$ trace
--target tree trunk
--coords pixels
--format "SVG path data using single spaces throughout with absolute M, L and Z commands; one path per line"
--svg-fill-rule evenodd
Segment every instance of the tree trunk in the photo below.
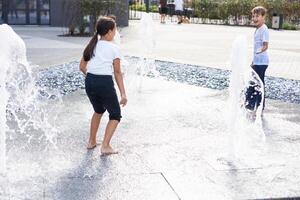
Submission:
M 97 16 L 91 15 L 90 16 L 90 24 L 89 25 L 90 35 L 93 36 L 95 32 L 96 17 Z

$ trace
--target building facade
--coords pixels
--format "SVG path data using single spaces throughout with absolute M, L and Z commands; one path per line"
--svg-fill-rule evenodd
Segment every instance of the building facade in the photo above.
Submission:
M 73 10 L 70 10 L 66 4 L 73 4 L 80 1 L 78 0 L 0 0 L 0 24 L 5 23 L 12 25 L 39 25 L 62 26 L 67 26 L 66 22 L 71 21 L 65 18 L 75 17 L 76 13 L 72 14 Z M 129 13 L 127 8 L 128 8 L 128 0 L 120 0 L 124 2 L 127 7 L 124 11 L 124 8 L 120 13 L 116 7 L 115 14 L 117 17 L 119 26 L 128 26 Z M 74 12 L 78 12 L 78 10 L 74 10 Z M 68 15 L 65 14 L 68 13 Z
M 1 17 L 0 21 L 1 23 L 14 24 L 18 24 L 22 25 L 26 24 L 33 25 L 39 24 L 40 25 L 50 25 L 51 23 L 50 4 L 50 0 L 0 0 L 0 13 Z

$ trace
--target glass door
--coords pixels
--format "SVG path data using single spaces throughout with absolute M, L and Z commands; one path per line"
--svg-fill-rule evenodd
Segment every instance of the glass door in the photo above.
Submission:
M 38 11 L 39 15 L 38 13 L 39 19 L 39 24 L 44 25 L 49 25 L 50 23 L 50 0 L 38 0 L 38 7 L 39 7 Z
M 6 2 L 8 3 L 7 4 L 8 24 L 26 24 L 26 19 L 27 15 L 26 10 L 26 0 L 10 0 Z
M 37 0 L 27 0 L 27 13 L 28 15 L 27 24 L 37 24 Z
M 0 23 L 16 24 L 16 25 L 20 24 L 37 25 L 35 24 L 42 25 L 50 25 L 50 0 L 0 0 Z

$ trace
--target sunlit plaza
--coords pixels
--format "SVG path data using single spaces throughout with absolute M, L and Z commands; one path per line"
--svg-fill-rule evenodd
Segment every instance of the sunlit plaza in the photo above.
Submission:
M 174 3 L 168 1 L 168 11 L 164 23 L 161 22 L 160 1 L 126 2 L 122 4 L 100 4 L 111 11 L 100 15 L 117 15 L 119 38 L 114 38 L 121 51 L 120 66 L 128 100 L 127 106 L 121 107 L 122 118 L 111 140 L 111 145 L 118 150 L 118 154 L 103 154 L 102 149 L 106 124 L 111 121 L 109 113 L 105 111 L 100 123 L 95 148 L 87 149 L 90 132 L 91 118 L 94 112 L 86 91 L 86 77 L 79 68 L 83 52 L 94 34 L 91 30 L 99 31 L 91 25 L 93 14 L 83 13 L 84 25 L 68 25 L 70 13 L 59 11 L 57 1 L 16 1 L 18 17 L 10 10 L 9 3 L 0 28 L 0 60 L 1 64 L 0 87 L 0 199 L 7 200 L 90 200 L 132 200 L 137 199 L 156 200 L 245 199 L 300 199 L 300 171 L 298 167 L 300 160 L 300 30 L 284 30 L 284 23 L 299 29 L 296 10 L 292 17 L 270 10 L 269 33 L 268 53 L 270 62 L 263 82 L 252 68 L 255 28 L 249 16 L 242 14 L 238 21 L 231 15 L 224 22 L 218 10 L 218 19 L 202 16 L 197 10 L 205 7 L 204 1 L 185 1 L 184 8 L 191 8 L 184 15 L 188 21 L 178 24 L 179 17 L 170 11 Z M 260 95 L 265 98 L 265 108 L 257 103 L 252 110 L 247 107 L 247 93 L 254 83 L 255 92 L 252 96 Z M 272 22 L 273 15 L 282 21 L 277 29 Z M 212 1 L 221 9 L 224 2 L 231 6 L 230 1 Z M 114 85 L 119 101 L 122 97 L 116 80 Z M 83 0 L 78 8 L 89 8 Z M 286 1 L 294 6 L 300 2 Z M 56 19 L 59 12 L 62 24 Z M 1 1 L 1 12 L 5 7 Z M 64 4 L 68 9 L 71 5 Z M 263 6 L 268 6 L 265 0 Z

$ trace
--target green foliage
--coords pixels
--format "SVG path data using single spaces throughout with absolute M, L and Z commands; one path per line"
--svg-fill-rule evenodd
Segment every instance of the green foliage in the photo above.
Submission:
M 134 4 L 130 5 L 130 9 L 133 10 L 137 11 L 141 11 L 145 12 L 146 10 L 146 6 L 145 4 L 141 4 L 137 3 L 138 4 Z M 151 9 L 148 11 L 153 12 L 157 12 L 159 11 L 159 7 L 156 5 L 151 5 L 149 9 Z
M 221 1 L 215 0 L 195 0 L 188 4 L 190 6 L 195 9 L 195 14 L 203 18 L 217 19 L 221 19 L 226 21 L 231 16 L 237 19 L 238 17 L 243 15 L 246 16 L 250 16 L 250 12 L 251 10 L 254 6 L 254 2 L 250 0 L 225 0 Z
M 80 0 L 82 10 L 84 15 L 90 15 L 95 17 L 96 18 L 101 15 L 106 15 L 111 13 L 115 6 L 116 0 Z
M 131 11 L 132 10 L 139 11 L 146 11 L 146 5 L 144 4 L 134 4 L 130 6 Z
M 267 10 L 267 16 L 266 21 L 270 26 L 272 21 L 272 17 L 274 14 L 283 16 L 284 20 L 290 24 L 295 24 L 299 23 L 300 15 L 300 4 L 299 0 L 191 0 L 186 2 L 185 7 L 191 8 L 194 10 L 192 16 L 207 19 L 220 19 L 224 21 L 222 22 L 228 23 L 231 18 L 237 25 L 241 17 L 249 19 L 248 23 L 250 22 L 251 16 L 251 10 L 256 6 L 264 6 Z M 146 11 L 146 5 L 137 3 L 130 6 L 130 10 L 142 11 Z M 158 12 L 158 7 L 155 5 L 150 5 L 150 12 Z M 99 0 L 97 1 L 103 1 Z
M 150 8 L 150 12 L 159 12 L 159 7 L 156 5 L 151 5 Z
M 300 4 L 299 0 L 193 0 L 186 5 L 194 9 L 194 15 L 202 18 L 217 19 L 222 19 L 226 23 L 230 17 L 238 24 L 238 19 L 242 16 L 251 19 L 251 10 L 256 6 L 264 6 L 268 11 L 267 16 L 267 20 L 269 23 L 272 19 L 273 14 L 279 14 L 283 16 L 285 21 L 287 21 L 291 24 L 294 21 L 298 21 L 300 18 Z
M 83 35 L 85 34 L 85 30 L 88 25 L 89 25 L 87 21 L 88 20 L 86 20 L 82 18 L 80 22 L 78 24 L 78 29 L 80 34 Z
M 265 23 L 269 29 L 270 28 L 272 27 L 272 23 L 271 19 L 267 19 Z
M 282 28 L 286 30 L 297 30 L 296 26 L 287 22 L 285 22 L 284 21 L 283 26 Z
M 82 13 L 80 9 L 80 5 L 79 1 L 73 0 L 63 0 L 62 5 L 62 9 L 64 10 L 64 14 L 62 18 L 62 23 L 63 21 L 64 26 L 68 27 L 69 31 L 67 32 L 71 35 L 74 35 L 77 25 L 81 23 L 83 18 Z
M 84 16 L 89 15 L 90 17 L 90 26 L 91 34 L 95 31 L 92 29 L 96 28 L 93 26 L 96 22 L 99 16 L 103 15 L 102 16 L 116 13 L 120 14 L 124 14 L 127 10 L 128 9 L 127 5 L 125 1 L 115 0 L 79 0 L 83 14 Z

